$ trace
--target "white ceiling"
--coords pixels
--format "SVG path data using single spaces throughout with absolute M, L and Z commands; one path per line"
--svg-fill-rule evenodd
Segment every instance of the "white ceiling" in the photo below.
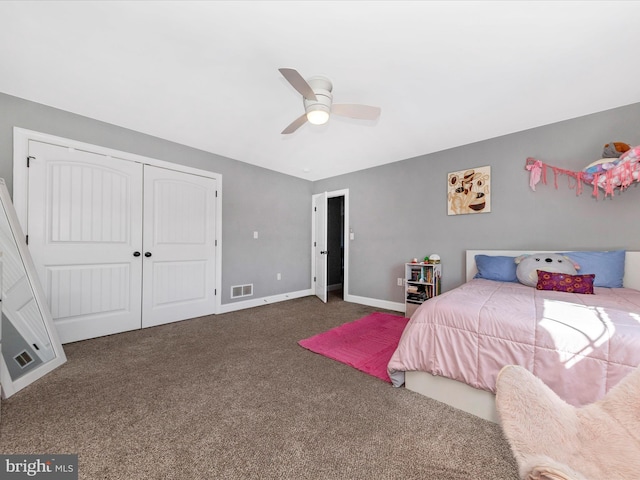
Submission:
M 640 43 L 638 32 L 639 1 L 495 1 L 240 1 L 0 2 L 0 92 L 30 100 L 305 179 L 316 180 L 408 158 L 640 101 Z M 303 112 L 301 96 L 280 76 L 279 67 L 296 68 L 303 76 L 326 75 L 333 81 L 335 103 L 362 103 L 381 107 L 382 113 L 378 121 L 360 121 L 335 116 L 324 126 L 305 125 L 290 136 L 279 133 Z

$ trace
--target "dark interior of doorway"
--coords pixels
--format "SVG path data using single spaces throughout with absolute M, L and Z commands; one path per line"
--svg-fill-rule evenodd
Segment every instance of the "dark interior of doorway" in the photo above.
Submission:
M 328 197 L 327 218 L 327 249 L 329 252 L 327 262 L 327 286 L 329 299 L 337 299 L 342 300 L 344 297 L 344 237 L 345 233 L 344 216 L 344 196 Z

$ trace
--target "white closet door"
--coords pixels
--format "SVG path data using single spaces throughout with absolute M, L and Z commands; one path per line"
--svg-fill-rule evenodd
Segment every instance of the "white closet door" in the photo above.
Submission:
M 142 326 L 147 327 L 215 313 L 215 275 L 216 179 L 145 165 L 144 170 L 144 220 L 143 305 Z
M 142 256 L 133 256 L 142 246 L 142 164 L 30 140 L 28 236 L 30 250 L 49 303 L 60 340 L 64 343 L 140 328 L 141 324 L 141 280 Z

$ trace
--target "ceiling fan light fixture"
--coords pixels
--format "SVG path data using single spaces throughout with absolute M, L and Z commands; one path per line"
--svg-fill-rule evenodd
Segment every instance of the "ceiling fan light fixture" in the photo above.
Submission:
M 308 109 L 306 114 L 308 122 L 314 125 L 322 125 L 328 122 L 329 118 L 329 110 L 326 106 L 322 105 L 314 105 Z
M 280 134 L 291 134 L 307 122 L 316 125 L 322 125 L 327 123 L 330 115 L 334 114 L 351 118 L 367 120 L 376 120 L 380 115 L 380 108 L 361 104 L 332 104 L 333 97 L 332 93 L 333 87 L 331 80 L 323 76 L 315 76 L 305 80 L 295 69 L 287 68 L 279 68 L 280 72 L 296 91 L 301 94 L 305 110 L 303 114 L 297 118 L 284 129 Z

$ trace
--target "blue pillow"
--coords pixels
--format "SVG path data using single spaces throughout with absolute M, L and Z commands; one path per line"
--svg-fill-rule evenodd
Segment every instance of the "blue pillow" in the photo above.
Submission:
M 618 250 L 616 251 L 589 251 L 567 252 L 563 253 L 580 266 L 577 274 L 595 274 L 594 287 L 601 287 L 618 288 L 623 287 L 623 279 L 624 275 L 626 250 Z
M 475 255 L 475 260 L 478 272 L 473 278 L 479 278 L 504 282 L 518 282 L 516 271 L 515 257 L 503 256 Z

